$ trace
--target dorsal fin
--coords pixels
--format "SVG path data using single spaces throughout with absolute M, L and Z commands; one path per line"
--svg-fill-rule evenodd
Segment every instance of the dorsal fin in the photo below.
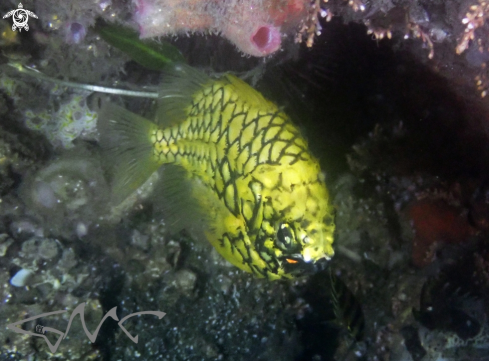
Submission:
M 183 64 L 177 64 L 163 74 L 163 81 L 160 87 L 155 119 L 156 123 L 163 127 L 169 127 L 184 121 L 187 117 L 186 110 L 191 103 L 196 92 L 211 81 L 210 77 L 194 68 Z
M 252 104 L 257 107 L 264 111 L 273 111 L 277 110 L 276 105 L 264 98 L 262 94 L 256 90 L 247 83 L 239 78 L 231 74 L 225 74 L 224 77 L 234 88 L 239 95 L 241 101 L 245 103 Z
M 256 106 L 265 111 L 277 111 L 276 105 L 266 99 L 256 90 L 244 81 L 237 77 L 231 74 L 225 74 L 218 79 L 214 80 L 199 70 L 183 64 L 178 64 L 164 74 L 163 82 L 160 87 L 155 119 L 156 123 L 164 128 L 172 126 L 184 121 L 188 116 L 187 111 L 196 93 L 204 87 L 210 84 L 212 81 L 221 82 L 224 87 L 229 84 L 238 95 L 241 101 Z

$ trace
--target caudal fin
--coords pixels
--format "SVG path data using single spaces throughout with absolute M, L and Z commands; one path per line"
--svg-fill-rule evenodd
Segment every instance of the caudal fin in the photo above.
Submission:
M 104 150 L 104 157 L 108 166 L 111 178 L 112 190 L 112 201 L 114 206 L 123 201 L 133 192 L 137 189 L 159 168 L 160 164 L 153 155 L 153 144 L 151 140 L 151 135 L 158 128 L 155 124 L 148 120 L 121 107 L 107 102 L 103 107 L 98 118 L 98 128 L 101 135 L 100 143 Z

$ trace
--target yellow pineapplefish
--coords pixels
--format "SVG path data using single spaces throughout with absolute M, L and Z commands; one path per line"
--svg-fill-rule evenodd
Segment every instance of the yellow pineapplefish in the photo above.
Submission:
M 121 202 L 147 180 L 152 173 L 162 166 L 162 178 L 167 180 L 161 191 L 168 194 L 161 202 L 171 205 L 171 216 L 194 234 L 204 235 L 224 258 L 240 269 L 271 280 L 296 277 L 311 271 L 333 256 L 333 209 L 318 161 L 310 154 L 307 143 L 298 130 L 280 109 L 243 81 L 230 74 L 214 79 L 188 66 L 179 65 L 166 75 L 160 89 L 154 123 L 113 104 L 106 104 L 98 117 L 102 145 L 107 148 L 109 158 L 114 165 L 112 175 L 114 203 Z

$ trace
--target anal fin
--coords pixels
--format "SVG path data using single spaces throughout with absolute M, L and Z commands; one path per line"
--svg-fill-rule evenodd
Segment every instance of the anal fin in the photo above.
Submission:
M 161 181 L 159 185 L 158 183 L 155 201 L 156 207 L 161 213 L 170 232 L 175 233 L 184 229 L 195 239 L 199 241 L 211 241 L 205 236 L 210 234 L 214 235 L 218 235 L 222 234 L 222 220 L 226 217 L 230 215 L 229 211 L 210 188 L 197 178 L 180 166 L 171 164 L 167 164 L 162 167 L 161 174 Z

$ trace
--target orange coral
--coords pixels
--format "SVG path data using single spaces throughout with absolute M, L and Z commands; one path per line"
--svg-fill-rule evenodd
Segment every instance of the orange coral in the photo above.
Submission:
M 413 242 L 412 256 L 412 260 L 415 265 L 419 267 L 425 266 L 432 262 L 435 256 L 435 252 L 445 243 L 459 243 L 466 242 L 471 235 L 475 234 L 475 230 L 470 225 L 466 216 L 462 215 L 459 209 L 440 199 L 435 200 L 423 199 L 412 204 L 407 210 L 407 214 L 412 223 L 415 234 Z

